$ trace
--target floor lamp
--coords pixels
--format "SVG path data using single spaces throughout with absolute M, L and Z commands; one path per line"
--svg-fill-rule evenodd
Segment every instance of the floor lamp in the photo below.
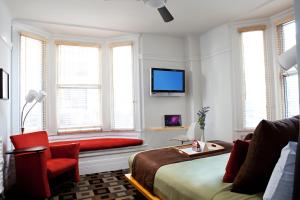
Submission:
M 46 96 L 46 92 L 42 91 L 42 90 L 38 92 L 34 90 L 30 90 L 26 96 L 25 99 L 26 101 L 22 109 L 21 116 L 21 132 L 23 135 L 24 131 L 24 128 L 25 122 L 27 118 L 27 117 L 30 112 L 34 107 L 37 103 L 42 103 Z M 25 107 L 30 103 L 31 103 L 34 102 L 32 105 L 24 115 Z

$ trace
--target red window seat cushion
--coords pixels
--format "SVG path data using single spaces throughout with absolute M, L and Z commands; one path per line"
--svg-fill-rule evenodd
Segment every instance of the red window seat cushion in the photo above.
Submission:
M 80 152 L 86 151 L 99 150 L 107 149 L 124 147 L 141 145 L 143 144 L 143 140 L 139 139 L 119 138 L 98 138 L 96 139 L 78 140 L 66 141 L 54 142 L 50 143 L 50 146 L 57 145 L 73 143 L 80 143 Z

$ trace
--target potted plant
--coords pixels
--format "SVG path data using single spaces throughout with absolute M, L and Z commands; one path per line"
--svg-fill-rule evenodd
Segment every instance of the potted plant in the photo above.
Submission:
M 197 113 L 198 118 L 197 122 L 200 127 L 200 130 L 201 128 L 203 134 L 202 135 L 202 141 L 205 142 L 205 136 L 204 131 L 205 127 L 205 123 L 207 112 L 209 111 L 210 107 L 206 106 L 207 107 L 202 107 Z

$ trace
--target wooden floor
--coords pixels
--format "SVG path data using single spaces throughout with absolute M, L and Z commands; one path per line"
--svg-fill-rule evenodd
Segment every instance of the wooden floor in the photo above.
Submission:
M 125 174 L 125 176 L 130 183 L 142 194 L 149 200 L 160 200 L 160 199 L 152 194 L 135 180 L 131 175 L 132 174 Z

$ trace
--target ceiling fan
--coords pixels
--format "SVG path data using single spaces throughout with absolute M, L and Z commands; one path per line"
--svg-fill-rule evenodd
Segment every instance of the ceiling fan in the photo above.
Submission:
M 170 21 L 174 20 L 174 18 L 169 11 L 166 6 L 167 0 L 143 0 L 145 4 L 157 9 L 164 21 L 165 22 L 170 22 Z
M 143 0 L 143 2 L 147 5 L 156 9 L 157 9 L 164 21 L 165 22 L 169 22 L 173 20 L 174 20 L 174 18 L 167 8 L 166 5 L 166 4 L 168 0 Z M 105 0 L 107 1 L 109 0 Z M 136 0 L 138 1 L 140 0 Z

